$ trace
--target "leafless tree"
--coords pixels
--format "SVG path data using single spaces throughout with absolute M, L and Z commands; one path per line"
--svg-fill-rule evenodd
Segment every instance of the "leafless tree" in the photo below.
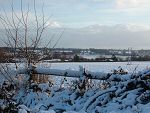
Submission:
M 49 52 L 47 48 L 48 48 L 52 40 L 53 36 L 50 39 L 45 45 L 46 46 L 42 47 L 42 39 L 44 34 L 47 29 L 51 24 L 48 24 L 49 18 L 46 18 L 45 14 L 44 13 L 44 3 L 42 6 L 41 14 L 39 17 L 39 13 L 38 13 L 36 8 L 36 4 L 35 0 L 33 2 L 33 6 L 31 9 L 28 3 L 26 10 L 24 10 L 23 3 L 23 1 L 21 0 L 20 7 L 20 11 L 19 15 L 15 10 L 14 8 L 14 4 L 13 0 L 12 0 L 11 9 L 11 14 L 8 15 L 4 9 L 3 14 L 0 15 L 0 21 L 3 26 L 5 30 L 5 34 L 6 38 L 3 42 L 5 43 L 7 47 L 9 47 L 13 49 L 13 59 L 17 59 L 19 58 L 24 59 L 24 60 L 26 64 L 26 69 L 29 69 L 31 65 L 35 65 L 38 62 L 42 60 L 45 56 L 41 50 L 37 50 L 37 48 L 45 48 L 43 49 Z M 58 38 L 55 43 L 51 48 L 54 48 L 57 44 L 63 33 L 63 31 Z M 20 64 L 16 63 L 15 62 L 15 66 L 17 70 L 19 65 Z M 51 55 L 51 53 L 48 54 Z M 31 18 L 32 15 L 32 20 Z

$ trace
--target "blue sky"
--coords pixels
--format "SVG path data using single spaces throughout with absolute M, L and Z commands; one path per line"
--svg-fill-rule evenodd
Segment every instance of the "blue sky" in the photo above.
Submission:
M 149 43 L 150 41 L 150 0 L 36 0 L 36 8 L 38 13 L 41 14 L 42 5 L 44 2 L 44 10 L 46 18 L 50 17 L 50 22 L 53 27 L 60 28 L 67 28 L 59 44 L 59 47 L 67 47 L 72 48 L 70 47 L 81 48 L 121 48 L 125 49 L 131 47 L 137 49 L 150 49 Z M 0 4 L 1 14 L 5 8 L 7 14 L 9 15 L 11 11 L 10 5 L 12 0 L 0 0 Z M 33 0 L 22 0 L 24 9 L 26 9 L 27 4 L 29 4 L 31 9 L 30 17 L 34 16 L 33 9 Z M 20 0 L 14 0 L 14 7 L 17 13 L 20 14 Z
M 95 24 L 106 25 L 125 24 L 135 24 L 146 25 L 150 25 L 150 13 L 149 15 L 150 9 L 150 0 L 36 0 L 36 2 L 37 10 L 41 11 L 42 3 L 44 3 L 44 10 L 47 17 L 51 16 L 52 14 L 52 20 L 56 21 L 63 26 L 68 27 L 82 27 L 91 25 Z M 4 9 L 8 10 L 9 12 L 11 0 L 0 0 L 1 9 L 3 7 L 5 8 Z M 14 6 L 16 10 L 20 10 L 20 0 L 14 0 Z M 23 3 L 27 5 L 24 6 L 27 6 L 28 1 L 29 3 L 31 8 L 33 5 L 33 0 L 23 0 Z

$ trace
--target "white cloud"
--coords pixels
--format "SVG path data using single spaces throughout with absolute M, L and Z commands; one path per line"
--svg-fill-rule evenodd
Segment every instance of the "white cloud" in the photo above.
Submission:
M 57 21 L 51 20 L 52 21 L 48 21 L 47 24 L 49 27 L 58 28 L 62 27 L 61 23 Z
M 136 24 L 129 24 L 127 25 L 126 26 L 129 31 L 131 31 L 135 32 L 140 31 L 145 31 L 150 30 L 150 27 L 148 25 Z
M 122 8 L 120 9 L 124 8 L 122 9 L 127 8 L 139 8 L 144 7 L 150 5 L 150 0 L 116 0 L 116 4 L 117 8 Z
M 126 48 L 131 47 L 139 49 L 144 48 L 144 49 L 148 49 L 149 48 L 149 44 L 150 38 L 149 40 L 150 34 L 149 30 L 144 30 L 142 27 L 134 25 L 116 25 L 112 26 L 100 25 L 93 25 L 80 29 L 67 29 L 67 33 L 66 31 L 63 35 L 63 38 L 60 43 L 60 46 L 62 47 L 66 47 L 85 48 L 122 48 L 122 49 Z

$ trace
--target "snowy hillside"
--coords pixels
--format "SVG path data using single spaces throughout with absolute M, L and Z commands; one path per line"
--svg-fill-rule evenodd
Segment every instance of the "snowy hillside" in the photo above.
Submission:
M 95 68 L 101 65 L 101 67 L 92 70 L 89 65 L 83 63 L 84 67 L 89 66 L 87 71 L 95 71 L 100 70 L 99 72 L 103 70 L 107 73 L 99 73 L 101 77 L 95 77 L 99 80 L 90 79 L 93 75 L 89 76 L 85 70 L 80 66 L 79 72 L 70 70 L 78 70 L 70 68 L 68 71 L 73 72 L 77 72 L 81 75 L 76 75 L 76 78 L 68 78 L 67 75 L 63 77 L 57 77 L 51 76 L 51 81 L 44 83 L 38 83 L 34 82 L 29 85 L 28 81 L 25 81 L 27 75 L 23 75 L 24 77 L 23 81 L 19 81 L 16 78 L 13 84 L 8 81 L 4 81 L 1 85 L 0 90 L 0 110 L 4 113 L 12 113 L 16 112 L 23 113 L 150 113 L 150 71 L 146 65 L 142 64 L 138 66 L 136 64 L 128 66 L 128 71 L 132 67 L 133 70 L 126 73 L 117 73 L 110 71 L 116 69 L 117 72 L 118 66 L 119 65 L 123 67 L 121 71 L 126 70 L 127 65 L 120 64 L 116 65 L 114 65 L 111 63 L 106 65 L 96 64 Z M 66 65 L 60 64 L 52 64 L 51 69 L 57 68 L 58 69 L 66 69 L 72 64 L 64 64 Z M 39 69 L 44 72 L 44 67 L 50 67 L 50 65 L 40 64 Z M 1 77 L 5 74 L 2 70 L 1 72 Z M 133 71 L 138 67 L 136 73 Z M 141 69 L 142 65 L 145 67 Z

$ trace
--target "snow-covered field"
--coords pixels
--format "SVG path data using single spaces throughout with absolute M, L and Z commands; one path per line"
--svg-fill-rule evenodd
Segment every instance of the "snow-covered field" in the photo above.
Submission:
M 44 63 L 38 64 L 38 67 L 48 67 L 52 69 L 59 69 L 63 70 L 67 69 L 74 70 L 79 70 L 79 67 L 82 66 L 88 71 L 97 72 L 112 73 L 112 70 L 117 69 L 120 67 L 124 69 L 128 70 L 129 74 L 123 75 L 119 75 L 111 74 L 107 79 L 103 80 L 99 80 L 95 81 L 93 80 L 89 82 L 84 77 L 78 78 L 80 79 L 75 78 L 57 77 L 52 78 L 56 84 L 51 86 L 51 84 L 49 83 L 38 84 L 34 83 L 30 85 L 32 86 L 25 87 L 22 85 L 19 86 L 20 88 L 16 90 L 11 90 L 7 89 L 7 85 L 1 87 L 0 92 L 1 90 L 0 106 L 0 110 L 3 110 L 8 107 L 8 103 L 12 102 L 16 103 L 14 108 L 17 109 L 19 113 L 78 113 L 150 113 L 150 80 L 149 82 L 150 74 L 150 62 L 132 62 L 129 66 L 127 62 L 112 62 L 78 63 L 74 63 Z M 86 85 L 86 89 L 81 87 L 82 85 Z M 88 82 L 90 83 L 87 88 Z M 6 96 L 9 101 L 7 102 Z M 5 98 L 2 96 L 5 95 Z M 141 71 L 141 73 L 137 72 Z M 10 65 L 13 66 L 13 64 Z
M 79 66 L 81 65 L 82 66 L 87 70 L 95 72 L 103 72 L 107 73 L 108 71 L 108 73 L 115 69 L 116 69 L 120 66 L 124 69 L 128 70 L 131 74 L 133 71 L 137 71 L 136 72 L 144 70 L 150 67 L 150 62 L 131 62 L 130 66 L 129 64 L 128 66 L 128 62 L 82 62 L 76 63 L 71 62 L 69 63 L 43 63 L 39 65 L 43 67 L 48 67 L 56 69 L 66 69 L 79 70 Z

